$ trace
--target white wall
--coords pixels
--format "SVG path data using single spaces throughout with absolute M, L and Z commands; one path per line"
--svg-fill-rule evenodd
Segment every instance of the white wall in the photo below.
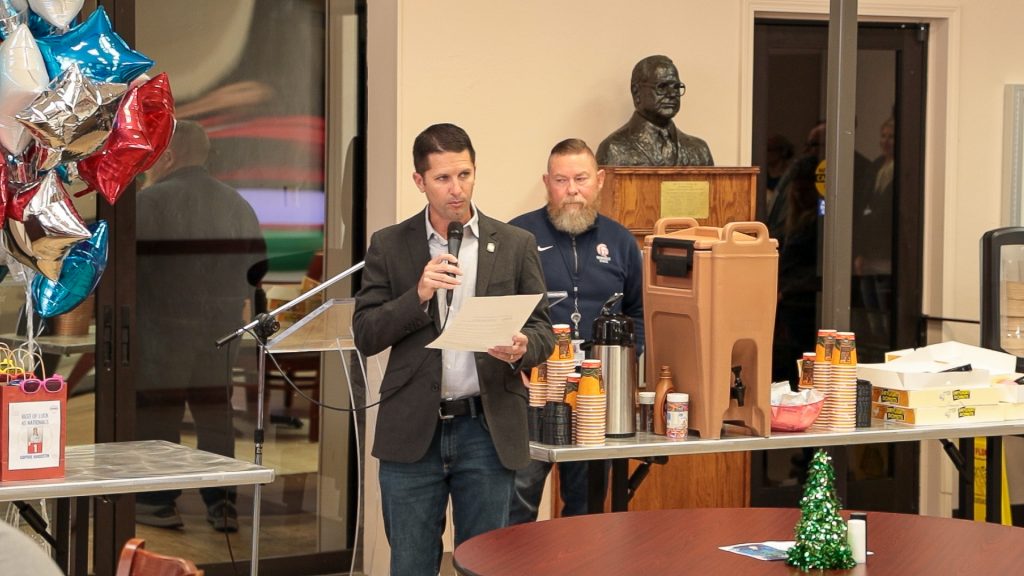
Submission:
M 476 0 L 374 0 L 369 3 L 370 157 L 370 230 L 382 227 L 421 209 L 425 201 L 411 181 L 411 143 L 416 134 L 430 123 L 450 121 L 466 128 L 479 151 L 476 200 L 483 211 L 499 218 L 509 218 L 543 203 L 540 177 L 549 148 L 564 137 L 579 136 L 594 145 L 625 121 L 632 110 L 627 81 L 634 62 L 649 54 L 664 53 L 674 59 L 688 88 L 676 123 L 684 130 L 706 138 L 719 165 L 749 164 L 752 14 L 790 16 L 801 13 L 823 16 L 829 7 L 825 0 L 718 0 L 644 0 L 631 4 L 608 0 L 521 0 L 501 3 Z M 1024 62 L 1014 50 L 1024 6 L 1012 0 L 903 0 L 899 2 L 860 2 L 861 19 L 932 22 L 932 56 L 928 75 L 939 94 L 929 95 L 929 191 L 931 204 L 943 206 L 930 229 L 946 231 L 942 238 L 931 237 L 930 250 L 940 253 L 934 267 L 945 271 L 937 301 L 927 303 L 928 313 L 970 318 L 978 317 L 977 243 L 981 233 L 999 225 L 1003 84 L 1024 81 Z M 948 45 L 936 47 L 936 37 L 948 33 Z
M 540 179 L 551 146 L 570 135 L 584 138 L 595 148 L 602 138 L 626 121 L 633 110 L 628 85 L 632 65 L 646 55 L 664 53 L 674 59 L 688 87 L 677 122 L 682 129 L 706 138 L 720 165 L 736 165 L 740 160 L 738 69 L 734 68 L 739 59 L 738 2 L 689 3 L 701 9 L 679 9 L 688 2 L 665 0 L 643 2 L 644 11 L 628 10 L 619 2 L 525 0 L 501 3 L 464 0 L 410 0 L 398 2 L 402 31 L 398 53 L 400 73 L 398 105 L 400 162 L 396 169 L 400 188 L 396 217 L 407 216 L 422 208 L 425 200 L 412 183 L 411 143 L 417 133 L 431 123 L 450 121 L 464 127 L 473 139 L 478 153 L 476 199 L 482 211 L 505 220 L 543 203 L 543 190 Z M 644 24 L 657 14 L 658 26 L 650 28 Z M 369 21 L 373 23 L 376 1 L 370 3 Z M 724 32 L 719 23 L 731 23 Z M 370 63 L 370 76 L 378 73 Z M 374 139 L 372 119 L 369 138 Z
M 608 133 L 626 121 L 632 110 L 627 81 L 635 61 L 661 52 L 673 58 L 688 89 L 677 122 L 681 129 L 706 138 L 719 166 L 750 164 L 753 16 L 826 15 L 829 4 L 826 0 L 640 0 L 630 3 L 613 0 L 518 0 L 511 2 L 472 0 L 372 0 L 369 4 L 369 230 L 380 228 L 421 210 L 425 200 L 412 183 L 411 145 L 416 134 L 430 123 L 453 121 L 471 134 L 478 152 L 476 200 L 482 211 L 504 220 L 543 204 L 541 177 L 549 147 L 566 136 L 582 137 L 595 147 Z M 979 315 L 979 238 L 984 231 L 1000 226 L 1002 99 L 1004 83 L 1024 83 L 1024 61 L 1019 52 L 1019 23 L 1024 21 L 1024 4 L 1014 0 L 902 0 L 898 2 L 860 1 L 861 19 L 931 23 L 926 155 L 926 314 L 976 320 Z M 949 326 L 942 336 L 975 343 L 978 329 Z

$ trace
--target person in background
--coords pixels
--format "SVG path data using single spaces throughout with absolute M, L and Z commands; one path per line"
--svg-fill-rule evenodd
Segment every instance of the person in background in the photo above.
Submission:
M 876 343 L 884 350 L 889 337 L 889 320 L 892 285 L 892 263 L 894 224 L 894 179 L 895 121 L 891 116 L 880 127 L 880 155 L 874 160 L 875 178 L 872 186 L 863 190 L 854 206 L 853 276 L 859 279 L 859 290 L 866 313 L 868 334 L 863 334 L 862 338 Z
M 766 223 L 770 237 L 779 240 L 780 255 L 784 246 L 786 235 L 785 229 L 788 215 L 791 210 L 789 203 L 790 198 L 787 189 L 798 170 L 806 172 L 807 164 L 813 163 L 815 167 L 825 158 L 825 121 L 820 121 L 809 131 L 800 157 L 790 163 L 788 167 L 776 183 L 774 190 L 774 202 L 769 202 Z M 806 163 L 798 167 L 802 160 Z
M 633 235 L 620 224 L 598 213 L 605 172 L 599 169 L 593 152 L 582 139 L 567 139 L 555 145 L 549 156 L 546 173 L 542 178 L 547 191 L 547 206 L 512 219 L 509 223 L 530 231 L 536 238 L 548 291 L 565 291 L 569 296 L 566 301 L 552 307 L 551 314 L 553 323 L 571 325 L 573 340 L 590 340 L 593 322 L 600 314 L 603 303 L 615 293 L 623 292 L 622 311 L 633 319 L 637 340 L 637 354 L 642 353 L 644 342 L 642 264 L 641 252 Z M 511 504 L 511 523 L 517 524 L 536 520 L 546 478 L 551 468 L 551 463 L 533 460 L 525 469 L 517 471 L 515 490 Z M 559 464 L 560 492 L 564 504 L 562 516 L 585 514 L 587 510 L 587 462 L 567 462 Z
M 238 349 L 237 340 L 226 349 L 217 350 L 214 341 L 249 320 L 243 316 L 248 302 L 252 302 L 255 285 L 262 277 L 261 262 L 265 262 L 265 246 L 257 217 L 248 202 L 235 190 L 214 179 L 204 167 L 210 150 L 210 141 L 201 125 L 190 121 L 179 121 L 168 148 L 147 173 L 147 186 L 137 194 L 137 332 L 146 336 L 136 339 L 136 440 L 164 440 L 180 444 L 186 404 L 194 422 L 198 449 L 233 457 L 235 444 L 231 395 L 231 376 Z M 139 493 L 136 500 L 136 522 L 152 526 L 175 529 L 184 525 L 176 505 L 180 490 Z M 219 532 L 235 532 L 238 527 L 234 487 L 199 489 L 207 510 L 207 521 Z
M 709 147 L 703 139 L 685 133 L 678 129 L 672 119 L 679 113 L 681 97 L 685 94 L 686 86 L 680 81 L 677 68 L 667 56 L 655 55 L 644 58 L 634 66 L 631 76 L 630 88 L 635 110 L 629 121 L 602 141 L 597 150 L 596 158 L 599 165 L 614 166 L 713 166 L 714 162 Z
M 766 221 L 770 237 L 779 240 L 778 300 L 773 343 L 772 382 L 788 380 L 795 389 L 797 382 L 796 360 L 805 352 L 813 350 L 816 334 L 818 297 L 821 290 L 821 216 L 827 208 L 823 191 L 817 190 L 817 176 L 825 170 L 826 150 L 826 122 L 820 121 L 809 130 L 802 155 L 791 163 L 777 185 L 777 197 Z M 855 207 L 863 190 L 869 188 L 875 173 L 869 160 L 859 152 L 853 151 L 853 198 Z
M 774 134 L 768 138 L 766 148 L 765 169 L 764 167 L 766 194 L 766 206 L 773 206 L 778 194 L 778 185 L 782 176 L 791 164 L 795 154 L 793 145 L 783 134 Z
M 818 159 L 808 154 L 794 162 L 785 192 L 784 204 L 787 208 L 782 231 L 785 241 L 779 255 L 778 296 L 773 353 L 773 381 L 787 380 L 792 383 L 797 381 L 796 361 L 805 351 L 813 350 L 813 340 L 817 334 L 816 317 L 817 295 L 821 288 L 821 278 L 818 270 L 819 254 L 819 220 L 818 211 L 819 195 L 815 186 Z
M 439 573 L 447 504 L 451 500 L 456 546 L 476 535 L 506 526 L 515 470 L 530 463 L 527 421 L 528 394 L 519 373 L 545 361 L 554 348 L 554 336 L 543 295 L 520 332 L 508 335 L 508 344 L 493 347 L 482 353 L 427 348 L 470 297 L 545 293 L 544 279 L 534 238 L 523 230 L 485 216 L 472 202 L 475 183 L 475 152 L 468 134 L 454 124 L 435 124 L 418 135 L 413 144 L 414 182 L 427 199 L 427 208 L 407 220 L 372 234 L 353 317 L 355 346 L 367 357 L 392 348 L 382 384 L 373 453 L 380 461 L 379 478 L 385 530 L 391 550 L 392 576 L 435 576 Z M 448 231 L 452 225 L 463 232 L 460 250 L 452 248 Z

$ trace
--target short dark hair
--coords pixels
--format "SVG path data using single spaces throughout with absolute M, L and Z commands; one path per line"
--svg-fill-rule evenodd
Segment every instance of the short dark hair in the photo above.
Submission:
M 586 154 L 596 163 L 596 157 L 593 151 L 582 139 L 574 138 L 570 138 L 562 141 L 555 145 L 551 150 L 548 161 L 548 169 L 550 173 L 551 161 L 555 156 L 564 156 L 580 154 Z
M 588 146 L 586 142 L 581 139 L 575 138 L 570 138 L 562 141 L 557 144 L 551 149 L 550 156 L 557 156 L 572 155 L 584 153 L 594 156 L 592 149 Z
M 631 76 L 631 92 L 635 93 L 635 91 L 639 84 L 649 78 L 656 68 L 660 66 L 671 66 L 675 69 L 675 65 L 669 57 L 662 55 L 653 55 L 640 60 L 633 68 Z
M 187 166 L 203 166 L 207 161 L 211 146 L 209 139 L 205 130 L 200 124 L 189 120 L 177 120 L 175 124 L 169 147 L 174 153 L 174 163 L 176 167 Z
M 423 175 L 429 167 L 429 154 L 449 152 L 457 153 L 469 150 L 471 162 L 475 165 L 475 151 L 469 136 L 462 128 L 450 123 L 433 124 L 425 129 L 416 137 L 413 147 L 413 159 L 416 172 Z

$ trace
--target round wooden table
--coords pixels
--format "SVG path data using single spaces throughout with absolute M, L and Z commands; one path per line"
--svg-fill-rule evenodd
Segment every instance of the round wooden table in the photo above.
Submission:
M 720 546 L 754 542 L 795 540 L 794 528 L 800 516 L 799 509 L 725 508 L 704 508 L 599 514 L 564 518 L 504 528 L 472 538 L 454 550 L 454 564 L 458 573 L 467 576 L 527 576 L 560 575 L 611 576 L 672 574 L 779 575 L 799 575 L 806 574 L 780 561 L 763 561 L 720 550 Z M 824 573 L 858 575 L 929 575 L 1024 574 L 1024 529 L 954 519 L 876 512 L 868 512 L 867 528 L 869 556 L 867 562 L 849 570 L 828 571 Z

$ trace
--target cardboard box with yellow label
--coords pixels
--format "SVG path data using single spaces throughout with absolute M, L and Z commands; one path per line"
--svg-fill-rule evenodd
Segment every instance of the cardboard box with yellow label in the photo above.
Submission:
M 928 425 L 943 424 L 996 422 L 1004 420 L 1004 409 L 1002 404 L 945 406 L 911 408 L 874 402 L 872 406 L 872 419 L 911 425 Z
M 917 390 L 908 390 L 880 387 L 875 386 L 872 390 L 872 401 L 875 402 L 912 408 L 921 407 L 960 405 L 978 405 L 997 404 L 1003 397 L 1003 391 L 994 387 L 965 388 L 951 387 L 930 388 Z

